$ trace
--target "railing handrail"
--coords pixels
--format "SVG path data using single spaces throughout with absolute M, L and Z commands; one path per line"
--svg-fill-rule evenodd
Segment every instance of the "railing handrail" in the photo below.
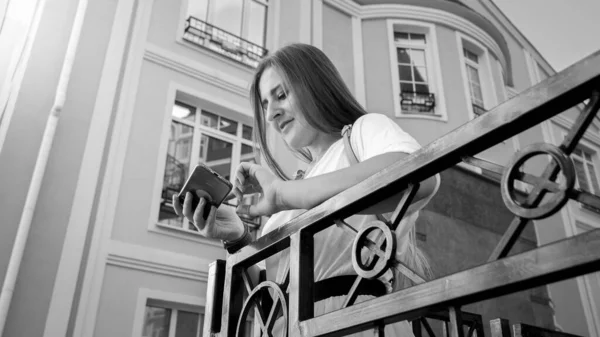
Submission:
M 294 218 L 276 231 L 272 231 L 228 258 L 228 264 L 248 266 L 260 261 L 274 252 L 288 246 L 290 235 L 308 227 L 315 232 L 330 225 L 334 219 L 344 218 L 374 203 L 376 198 L 385 194 L 389 191 L 402 189 L 411 181 L 421 181 L 460 162 L 460 157 L 475 154 L 505 139 L 509 138 L 573 106 L 589 97 L 595 85 L 600 85 L 600 50 L 583 60 L 528 89 L 517 96 L 504 102 L 488 112 L 459 127 L 408 156 L 402 162 L 397 162 L 362 182 Z M 553 112 L 549 115 L 544 109 L 551 106 Z

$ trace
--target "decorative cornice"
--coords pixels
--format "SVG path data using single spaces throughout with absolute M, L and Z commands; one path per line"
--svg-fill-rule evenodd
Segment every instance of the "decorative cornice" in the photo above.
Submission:
M 366 5 L 362 6 L 350 0 L 325 0 L 324 2 L 333 7 L 351 16 L 357 17 L 361 20 L 383 18 L 395 18 L 426 21 L 447 26 L 462 32 L 468 35 L 482 43 L 496 55 L 505 69 L 508 63 L 508 59 L 494 38 L 484 30 L 473 23 L 455 14 L 445 11 L 433 8 L 402 4 L 382 4 Z
M 502 64 L 506 64 L 506 58 L 497 42 L 485 31 L 469 21 L 457 15 L 444 11 L 436 9 L 418 6 L 395 4 L 380 4 L 374 5 L 363 6 L 361 16 L 362 19 L 386 18 L 400 18 L 426 21 L 447 26 L 453 28 L 466 34 L 479 41 L 492 51 L 499 59 Z
M 115 241 L 111 241 L 108 256 L 106 262 L 108 264 L 136 270 L 194 280 L 203 282 L 207 282 L 208 278 L 208 265 L 209 261 L 202 259 L 195 258 L 190 256 L 158 249 Z
M 144 59 L 180 73 L 194 78 L 244 97 L 248 97 L 249 86 L 248 82 L 206 66 L 188 59 L 177 54 L 157 46 L 148 44 L 144 54 Z

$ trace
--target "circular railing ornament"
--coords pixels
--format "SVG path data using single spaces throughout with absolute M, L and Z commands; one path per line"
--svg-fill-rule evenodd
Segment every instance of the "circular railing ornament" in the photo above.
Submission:
M 352 257 L 352 263 L 355 270 L 359 276 L 369 279 L 374 279 L 379 277 L 387 271 L 391 265 L 396 251 L 396 240 L 394 234 L 386 224 L 381 221 L 372 221 L 364 228 L 358 232 L 353 244 Z M 368 238 L 368 235 L 377 230 L 384 235 L 384 242 L 374 245 L 372 240 Z M 369 249 L 371 259 L 368 266 L 362 259 L 362 250 L 370 244 L 373 245 Z M 372 259 L 378 259 L 374 264 Z
M 262 322 L 258 322 L 261 329 L 261 335 L 266 336 L 274 336 L 273 331 L 271 331 L 278 316 L 278 310 L 282 310 L 283 322 L 283 336 L 287 337 L 288 333 L 288 311 L 287 302 L 283 291 L 277 283 L 270 281 L 264 281 L 257 285 L 252 291 L 244 303 L 237 325 L 236 332 L 236 336 L 242 336 L 246 335 L 244 330 L 247 319 L 253 306 L 260 302 L 258 297 L 265 292 L 272 294 L 267 290 L 270 289 L 273 291 L 273 306 L 278 306 L 270 313 L 264 313 L 269 315 L 266 322 L 262 321 L 263 317 L 258 317 L 256 318 Z
M 569 191 L 573 189 L 575 182 L 575 169 L 572 161 L 562 150 L 553 145 L 545 143 L 536 143 L 527 147 L 517 154 L 510 163 L 503 175 L 501 183 L 501 195 L 506 206 L 511 212 L 520 217 L 528 219 L 539 219 L 547 217 L 555 213 L 566 204 L 569 198 Z M 524 163 L 531 158 L 540 155 L 549 155 L 558 166 L 565 179 L 559 183 L 550 180 L 543 177 L 537 178 L 532 181 L 528 182 L 536 188 L 544 189 L 553 194 L 550 199 L 535 207 L 518 201 L 516 197 L 514 183 L 519 177 L 522 174 L 520 170 Z

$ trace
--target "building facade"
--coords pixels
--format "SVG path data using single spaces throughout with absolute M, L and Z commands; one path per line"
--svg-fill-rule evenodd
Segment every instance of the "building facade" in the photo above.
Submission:
M 265 54 L 293 41 L 319 46 L 334 62 L 350 89 L 367 111 L 387 114 L 424 146 L 556 72 L 491 0 L 106 0 L 40 0 L 31 2 L 31 20 L 7 47 L 11 51 L 0 59 L 4 83 L 0 91 L 0 215 L 0 275 L 4 285 L 15 275 L 8 264 L 21 261 L 2 336 L 194 336 L 203 319 L 208 263 L 226 257 L 220 242 L 204 238 L 171 211 L 170 198 L 180 187 L 190 168 L 201 161 L 228 178 L 240 162 L 254 160 L 251 137 L 253 120 L 248 98 L 249 83 L 256 65 Z M 503 207 L 496 181 L 479 169 L 465 164 L 443 172 L 440 191 L 420 217 L 417 229 L 420 244 L 429 256 L 438 277 L 483 263 L 512 218 Z M 485 320 L 499 317 L 585 336 L 600 336 L 600 275 L 594 274 L 464 308 L 484 315 Z M 572 201 L 556 215 L 530 225 L 515 248 L 515 253 L 599 227 L 600 217 L 592 210 Z M 580 111 L 572 109 L 476 156 L 504 166 L 515 152 L 534 142 L 560 143 Z M 600 194 L 600 123 L 596 120 L 573 157 L 580 188 Z M 304 166 L 275 137 L 270 139 L 276 156 L 289 174 Z M 24 247 L 21 260 L 13 252 L 14 245 Z M 258 227 L 263 219 L 244 219 Z M 16 239 L 26 233 L 26 244 Z

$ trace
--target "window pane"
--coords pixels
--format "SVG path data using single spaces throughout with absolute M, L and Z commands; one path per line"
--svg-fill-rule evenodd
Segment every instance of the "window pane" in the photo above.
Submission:
M 242 143 L 240 161 L 243 162 L 254 162 L 255 164 L 254 156 L 254 152 L 253 147 Z
M 245 125 L 243 125 L 242 128 L 242 136 L 243 138 L 248 140 L 252 140 L 252 138 L 253 128 L 249 126 Z
M 214 6 L 212 24 L 237 36 L 241 36 L 242 8 L 243 0 L 219 0 L 217 1 L 211 1 L 211 7 Z
M 171 122 L 171 131 L 167 150 L 167 154 L 160 205 L 159 222 L 180 227 L 182 226 L 182 217 L 178 217 L 175 213 L 172 207 L 172 196 L 180 191 L 189 173 L 193 135 L 193 128 L 178 122 Z
M 252 42 L 260 46 L 264 45 L 265 30 L 266 20 L 267 7 L 254 1 L 250 1 L 248 4 L 250 5 L 249 19 L 249 30 L 247 35 L 247 39 Z
M 591 182 L 591 184 L 593 188 L 593 192 L 597 194 L 600 193 L 600 185 L 598 181 L 597 177 L 593 164 L 589 163 L 587 163 L 587 166 L 589 175 Z
M 429 90 L 428 85 L 424 84 L 416 84 L 415 87 L 416 90 L 415 91 L 419 93 L 429 93 Z
M 408 53 L 407 49 L 403 48 L 397 48 L 397 55 L 398 63 L 405 64 L 410 64 L 410 57 Z
M 464 56 L 468 59 L 476 63 L 478 63 L 478 55 L 466 49 L 463 49 L 464 53 Z
M 415 43 L 415 42 L 423 44 L 425 44 L 426 41 L 425 36 L 424 34 L 420 34 L 412 33 L 411 32 L 410 37 L 411 42 Z
M 481 87 L 475 84 L 472 85 L 473 95 L 476 101 L 481 102 L 483 102 L 483 97 Z
M 238 123 L 232 120 L 222 117 L 221 116 L 219 123 L 219 130 L 233 135 L 237 135 L 237 129 Z
M 194 122 L 195 118 L 195 113 L 196 109 L 178 102 L 175 102 L 172 112 L 172 116 L 178 118 Z
M 400 82 L 400 86 L 401 92 L 414 92 L 413 82 Z
M 415 67 L 415 81 L 418 82 L 423 82 L 427 83 L 428 81 L 427 72 L 425 67 Z
M 425 58 L 425 51 L 423 50 L 415 49 L 411 49 L 410 51 L 411 59 L 414 65 L 420 66 L 424 66 L 426 65 Z
M 400 65 L 399 68 L 399 79 L 402 81 L 413 81 L 411 66 L 406 65 Z
M 194 17 L 203 21 L 207 21 L 207 10 L 208 0 L 190 0 L 189 3 L 189 14 Z
M 169 331 L 171 314 L 171 310 L 169 309 L 146 306 L 144 324 L 143 328 L 142 337 L 168 337 Z
M 197 337 L 197 334 L 199 326 L 199 315 L 198 313 L 183 311 L 179 310 L 177 314 L 177 319 L 175 333 L 175 337 Z
M 202 111 L 201 114 L 201 124 L 208 127 L 216 129 L 218 129 L 218 116 L 212 113 L 206 111 Z
M 231 167 L 233 144 L 207 135 L 202 135 L 201 142 L 200 161 L 224 177 L 229 180 Z
M 573 160 L 576 172 L 577 179 L 580 187 L 583 191 L 591 192 L 590 188 L 583 163 L 578 159 L 577 158 L 573 158 Z
M 408 33 L 400 32 L 394 32 L 394 39 L 396 42 L 405 43 L 409 41 L 409 35 Z

